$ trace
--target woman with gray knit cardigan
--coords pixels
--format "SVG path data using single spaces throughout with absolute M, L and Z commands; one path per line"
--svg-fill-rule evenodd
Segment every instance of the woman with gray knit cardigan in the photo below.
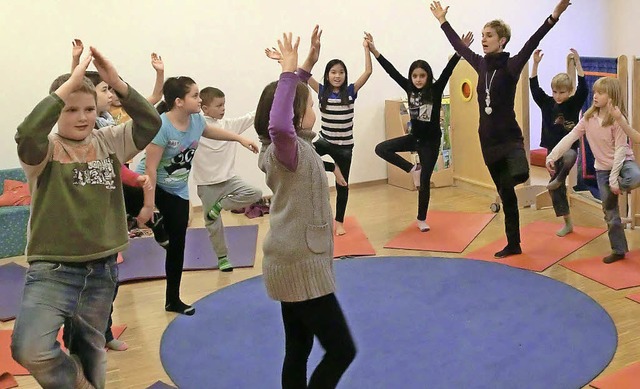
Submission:
M 266 183 L 273 192 L 270 211 L 270 229 L 264 241 L 263 276 L 267 291 L 271 298 L 280 302 L 285 333 L 285 355 L 282 373 L 282 388 L 334 388 L 354 358 L 357 351 L 341 308 L 335 296 L 335 278 L 333 270 L 333 248 L 332 217 L 327 180 L 322 161 L 315 151 L 311 142 L 315 135 L 311 130 L 316 119 L 309 90 L 304 82 L 309 79 L 311 69 L 318 59 L 321 33 L 316 25 L 312 35 L 310 52 L 304 64 L 296 72 L 299 37 L 294 44 L 290 34 L 283 34 L 283 39 L 278 41 L 281 54 L 282 73 L 279 80 L 266 86 L 258 103 L 254 125 L 262 143 L 259 159 L 259 168 L 266 173 Z M 313 345 L 315 335 L 325 350 L 325 355 L 307 382 L 307 360 Z

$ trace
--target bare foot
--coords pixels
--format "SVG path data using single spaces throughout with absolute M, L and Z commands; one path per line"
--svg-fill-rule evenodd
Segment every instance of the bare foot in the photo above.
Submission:
M 339 222 L 336 222 L 336 226 L 335 231 L 336 231 L 336 235 L 340 236 L 346 234 L 346 229 L 345 231 L 343 223 Z
M 336 163 L 335 168 L 333 173 L 334 173 L 336 181 L 336 184 L 342 186 L 348 186 L 348 184 L 345 179 L 340 169 Z

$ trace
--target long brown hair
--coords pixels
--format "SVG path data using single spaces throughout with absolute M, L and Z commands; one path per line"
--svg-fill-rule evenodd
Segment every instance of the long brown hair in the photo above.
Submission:
M 261 95 L 256 109 L 256 113 L 254 121 L 254 126 L 259 136 L 268 138 L 269 134 L 268 130 L 269 126 L 271 110 L 278 81 L 274 81 L 265 87 Z M 296 131 L 301 130 L 300 125 L 305 114 L 310 93 L 308 87 L 305 83 L 297 82 L 295 97 L 293 103 L 293 109 L 294 113 L 293 120 L 293 124 Z
M 622 92 L 620 83 L 618 79 L 613 77 L 604 77 L 597 79 L 593 86 L 593 92 L 606 93 L 610 99 L 612 106 L 616 107 L 617 106 L 625 117 L 627 116 L 626 109 L 622 96 Z M 584 117 L 585 120 L 589 120 L 593 116 L 599 114 L 599 108 L 592 104 L 590 108 L 585 112 Z M 602 122 L 602 126 L 605 127 L 613 125 L 615 120 L 609 111 Z

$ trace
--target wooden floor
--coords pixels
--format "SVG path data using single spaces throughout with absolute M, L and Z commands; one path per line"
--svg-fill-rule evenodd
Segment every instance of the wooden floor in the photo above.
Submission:
M 145 388 L 158 380 L 171 382 L 162 367 L 159 354 L 160 341 L 164 330 L 175 315 L 167 313 L 163 310 L 165 281 L 161 280 L 121 285 L 115 305 L 114 323 L 125 323 L 128 327 L 121 338 L 131 346 L 127 352 L 108 352 L 107 389 Z M 357 186 L 351 189 L 347 214 L 356 216 L 379 255 L 444 256 L 461 256 L 503 236 L 503 214 L 498 215 L 481 233 L 463 254 L 452 254 L 384 249 L 383 245 L 415 219 L 417 193 L 383 184 Z M 618 348 L 613 361 L 604 373 L 614 372 L 629 364 L 640 360 L 640 305 L 625 298 L 631 292 L 640 292 L 640 288 L 615 291 L 570 271 L 556 264 L 541 274 L 566 283 L 588 294 L 605 308 L 615 321 L 619 336 Z M 226 212 L 222 215 L 226 225 L 259 224 L 257 261 L 253 269 L 237 269 L 232 273 L 222 273 L 215 271 L 185 272 L 182 283 L 182 300 L 191 303 L 223 287 L 260 274 L 262 255 L 260 248 L 264 236 L 268 228 L 268 217 L 252 219 Z M 458 188 L 451 187 L 432 190 L 431 209 L 477 212 L 488 212 L 491 198 Z M 579 258 L 605 254 L 609 252 L 608 238 L 604 235 L 562 260 L 569 261 Z M 535 210 L 529 208 L 521 210 L 521 225 L 539 220 L 557 221 L 552 210 Z M 605 224 L 601 217 L 592 213 L 575 211 L 573 217 L 576 225 L 601 227 Z M 640 248 L 640 231 L 626 231 L 631 250 Z M 31 377 L 16 377 L 21 388 L 35 388 L 39 387 Z M 202 226 L 201 214 L 195 214 L 191 226 Z M 215 323 L 211 323 L 211 337 L 221 336 L 224 332 L 216 330 Z M 0 329 L 11 329 L 14 322 L 0 323 Z M 18 262 L 25 263 L 24 258 L 17 258 Z

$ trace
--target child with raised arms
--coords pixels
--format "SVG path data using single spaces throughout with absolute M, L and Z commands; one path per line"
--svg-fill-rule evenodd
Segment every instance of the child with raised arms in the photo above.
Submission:
M 540 86 L 538 80 L 538 67 L 543 55 L 542 51 L 538 48 L 533 55 L 533 64 L 530 79 L 530 89 L 534 100 L 541 110 L 542 116 L 542 129 L 540 146 L 546 148 L 548 155 L 562 138 L 569 133 L 578 122 L 580 111 L 588 96 L 588 89 L 578 53 L 575 49 L 571 49 L 571 57 L 577 69 L 578 81 L 575 93 L 571 94 L 573 82 L 567 73 L 558 73 L 551 81 L 552 96 L 547 95 Z M 566 186 L 565 181 L 570 171 L 575 164 L 577 157 L 578 142 L 575 142 L 556 163 L 554 172 L 547 187 L 551 196 L 553 207 L 557 217 L 563 217 L 565 224 L 556 234 L 561 237 L 565 236 L 573 231 L 573 226 L 571 218 Z
M 116 261 L 117 253 L 126 250 L 128 243 L 120 168 L 123 163 L 144 148 L 158 132 L 161 121 L 155 109 L 131 87 L 121 79 L 112 64 L 94 47 L 91 52 L 71 73 L 58 77 L 51 86 L 49 95 L 38 104 L 18 128 L 16 139 L 19 159 L 27 177 L 32 195 L 31 212 L 26 253 L 29 264 L 21 306 L 14 328 L 11 346 L 13 358 L 28 370 L 43 388 L 104 388 L 106 367 L 105 332 L 118 276 Z M 95 85 L 83 75 L 92 60 L 103 81 L 116 92 L 133 119 L 122 125 L 93 129 L 97 115 Z M 67 346 L 70 353 L 62 351 L 56 337 L 63 323 L 73 326 Z M 50 132 L 57 123 L 58 133 Z
M 363 44 L 365 56 L 365 70 L 354 83 L 349 84 L 347 68 L 343 61 L 339 59 L 332 59 L 326 65 L 321 84 L 311 76 L 308 81 L 309 86 L 317 93 L 321 112 L 321 127 L 318 140 L 314 141 L 314 146 L 319 155 L 329 155 L 333 160 L 335 164 L 325 163 L 325 170 L 333 171 L 336 177 L 336 196 L 335 230 L 337 235 L 345 235 L 344 221 L 349 191 L 348 184 L 354 145 L 353 125 L 354 117 L 354 104 L 359 91 L 369 79 L 372 73 L 372 66 L 370 52 L 366 39 L 364 39 Z M 278 59 L 279 53 L 267 49 L 266 53 L 271 58 Z
M 416 60 L 410 65 L 407 78 L 401 75 L 391 63 L 376 49 L 371 33 L 365 33 L 366 40 L 371 51 L 376 59 L 393 80 L 407 93 L 411 123 L 411 130 L 409 134 L 384 141 L 378 144 L 375 149 L 376 154 L 388 162 L 413 175 L 415 184 L 419 187 L 418 200 L 417 226 L 420 231 L 425 232 L 431 230 L 426 220 L 430 196 L 430 180 L 440 152 L 442 133 L 440 125 L 440 116 L 443 91 L 455 67 L 460 59 L 460 55 L 456 53 L 452 56 L 438 79 L 434 80 L 433 72 L 429 64 L 423 60 Z M 401 157 L 398 152 L 412 151 L 417 152 L 420 160 L 420 166 Z M 473 36 L 470 32 L 462 38 L 466 47 L 473 42 Z
M 282 388 L 335 388 L 344 373 L 355 357 L 355 346 L 342 310 L 335 295 L 335 277 L 333 269 L 333 245 L 332 216 L 327 180 L 322 161 L 311 143 L 315 135 L 312 129 L 316 119 L 309 90 L 305 83 L 309 78 L 312 67 L 317 62 L 320 48 L 320 33 L 317 25 L 313 31 L 309 56 L 297 71 L 299 38 L 293 43 L 290 34 L 283 34 L 283 39 L 278 44 L 282 57 L 280 62 L 282 69 L 279 81 L 268 84 L 262 92 L 256 112 L 255 127 L 262 143 L 259 159 L 259 166 L 266 176 L 266 183 L 273 192 L 270 213 L 270 229 L 264 241 L 263 277 L 269 298 L 280 301 L 285 335 L 285 355 L 282 372 Z M 307 381 L 307 362 L 316 336 L 325 351 L 323 358 Z

